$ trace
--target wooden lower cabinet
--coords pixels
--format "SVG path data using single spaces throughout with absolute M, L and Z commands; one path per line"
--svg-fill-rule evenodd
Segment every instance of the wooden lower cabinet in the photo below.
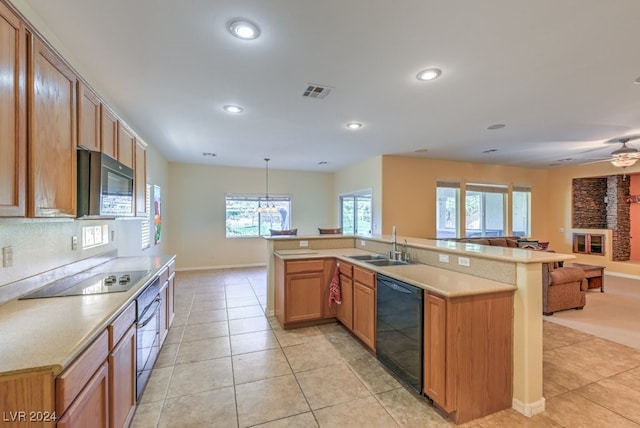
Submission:
M 445 380 L 446 368 L 446 300 L 441 297 L 430 294 L 425 294 L 424 303 L 424 362 L 423 373 L 424 393 L 443 409 L 449 411 L 453 410 L 447 405 L 445 392 L 446 388 Z
M 445 411 L 459 424 L 512 407 L 513 351 L 513 292 L 483 295 L 468 296 L 450 299 L 428 293 L 425 298 L 424 327 L 424 377 L 423 392 L 439 407 Z
M 169 327 L 171 326 L 175 316 L 175 272 L 171 272 L 168 281 L 168 289 L 167 291 L 168 297 L 167 306 L 168 304 L 167 313 L 167 324 Z
M 136 324 L 132 325 L 112 351 L 108 358 L 109 368 L 109 426 L 112 428 L 128 427 L 133 417 L 136 406 Z
M 285 322 L 289 323 L 314 320 L 322 318 L 323 301 L 321 301 L 324 279 L 323 271 L 319 272 L 302 273 L 287 275 L 285 287 L 286 299 L 286 309 Z
M 86 427 L 105 428 L 109 428 L 109 421 L 108 374 L 108 364 L 104 363 L 98 370 L 85 386 L 80 394 L 69 408 L 57 422 L 57 428 L 63 428 Z
M 353 327 L 352 332 L 369 348 L 375 352 L 376 316 L 376 273 L 369 270 L 354 266 L 353 269 Z
M 353 330 L 353 281 L 351 277 L 341 274 L 340 276 L 340 280 L 342 303 L 338 305 L 336 317 L 348 330 Z

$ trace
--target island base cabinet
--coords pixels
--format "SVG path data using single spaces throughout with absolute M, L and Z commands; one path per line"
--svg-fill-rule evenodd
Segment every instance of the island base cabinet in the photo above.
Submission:
M 351 278 L 344 275 L 340 275 L 340 282 L 342 302 L 337 308 L 337 318 L 345 327 L 351 331 L 353 330 L 353 282 Z
M 375 351 L 375 327 L 376 303 L 375 290 L 364 285 L 356 281 L 353 286 L 353 333 L 369 348 Z
M 57 423 L 57 428 L 84 428 L 88 427 L 97 428 L 109 428 L 108 407 L 108 364 L 104 363 L 93 376 L 73 403 Z
M 513 292 L 446 299 L 429 294 L 425 300 L 424 352 L 425 358 L 424 393 L 433 400 L 434 404 L 447 412 L 456 423 L 460 424 L 512 407 L 513 357 Z

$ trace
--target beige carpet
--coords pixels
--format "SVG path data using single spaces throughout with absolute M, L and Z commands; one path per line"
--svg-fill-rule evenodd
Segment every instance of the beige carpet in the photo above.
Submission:
M 605 285 L 605 292 L 601 293 L 599 289 L 587 291 L 586 304 L 583 310 L 569 310 L 556 312 L 551 316 L 542 316 L 545 320 L 594 335 L 605 339 L 638 349 L 640 349 L 640 280 L 610 275 L 605 275 L 604 279 Z

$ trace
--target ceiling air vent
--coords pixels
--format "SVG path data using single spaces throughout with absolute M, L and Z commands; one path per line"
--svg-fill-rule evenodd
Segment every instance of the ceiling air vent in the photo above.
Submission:
M 303 97 L 313 98 L 320 99 L 324 99 L 331 91 L 330 87 L 309 83 L 307 87 L 303 93 Z

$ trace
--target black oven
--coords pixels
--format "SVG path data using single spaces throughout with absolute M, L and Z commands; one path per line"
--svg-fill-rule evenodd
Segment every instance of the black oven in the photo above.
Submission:
M 144 290 L 137 299 L 137 346 L 136 353 L 137 367 L 136 396 L 139 399 L 148 381 L 151 371 L 159 353 L 160 329 L 160 306 L 161 302 L 159 294 L 159 286 L 160 280 L 157 278 L 148 286 Z

